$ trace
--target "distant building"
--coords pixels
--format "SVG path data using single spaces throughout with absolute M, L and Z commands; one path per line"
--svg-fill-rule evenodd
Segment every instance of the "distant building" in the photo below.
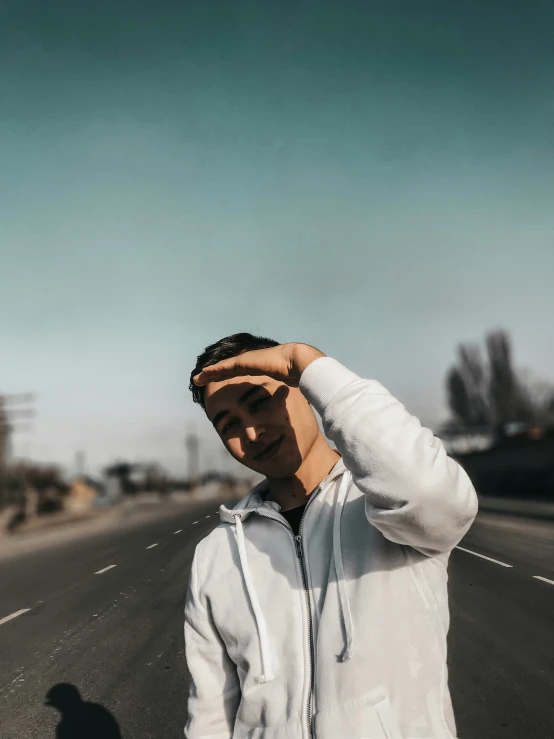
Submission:
M 65 508 L 69 510 L 83 510 L 89 508 L 95 504 L 98 495 L 102 494 L 103 490 L 101 485 L 90 477 L 82 476 L 73 480 L 70 485 L 65 501 Z

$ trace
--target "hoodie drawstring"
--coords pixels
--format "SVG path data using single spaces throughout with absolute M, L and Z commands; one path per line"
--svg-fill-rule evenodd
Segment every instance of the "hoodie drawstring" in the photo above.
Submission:
M 334 513 L 333 540 L 333 550 L 339 595 L 341 614 L 345 630 L 346 642 L 344 651 L 340 657 L 340 661 L 343 662 L 350 660 L 352 656 L 353 642 L 353 621 L 345 583 L 342 555 L 340 526 L 342 513 L 350 480 L 350 475 L 348 471 L 345 471 L 340 486 Z
M 237 541 L 241 566 L 246 587 L 256 621 L 260 644 L 261 658 L 263 674 L 255 679 L 257 683 L 265 683 L 274 679 L 269 648 L 267 626 L 257 598 L 256 592 L 253 584 L 247 559 L 244 537 L 242 522 L 239 515 L 235 515 Z

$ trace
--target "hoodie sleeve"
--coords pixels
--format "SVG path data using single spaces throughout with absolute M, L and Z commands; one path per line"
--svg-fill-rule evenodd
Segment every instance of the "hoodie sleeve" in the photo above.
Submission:
M 231 739 L 236 715 L 240 701 L 240 686 L 235 665 L 229 657 L 206 604 L 199 592 L 197 548 L 194 557 L 186 596 L 184 629 L 187 665 L 191 676 L 188 703 L 188 717 L 185 729 L 185 739 Z
M 302 373 L 299 384 L 300 390 L 321 416 L 325 434 L 336 446 L 357 487 L 364 493 L 366 517 L 389 541 L 410 546 L 428 556 L 448 552 L 458 544 L 470 527 L 476 515 L 478 506 L 476 492 L 465 470 L 448 455 L 441 441 L 415 417 L 378 382 L 361 378 L 331 357 L 320 357 L 312 362 Z

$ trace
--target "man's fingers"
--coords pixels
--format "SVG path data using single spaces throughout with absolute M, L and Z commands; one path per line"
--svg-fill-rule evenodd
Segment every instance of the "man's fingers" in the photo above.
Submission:
M 250 366 L 247 366 L 239 361 L 235 361 L 223 360 L 224 361 L 206 367 L 197 375 L 192 380 L 198 385 L 204 385 L 209 382 L 218 381 L 231 378 L 241 374 L 248 375 L 258 375 L 265 374 L 265 370 Z
M 193 377 L 193 381 L 195 385 L 200 386 L 204 385 L 205 383 L 205 378 L 203 374 L 204 373 L 200 373 Z
M 265 349 L 249 351 L 234 357 L 228 358 L 207 366 L 197 375 L 193 379 L 196 385 L 204 385 L 212 381 L 216 382 L 240 376 L 266 375 L 273 378 L 287 381 L 291 380 L 291 363 L 290 348 L 278 346 Z
M 215 380 L 215 375 L 214 370 L 210 367 L 206 367 L 198 374 L 193 378 L 194 383 L 201 386 L 206 384 L 210 381 Z

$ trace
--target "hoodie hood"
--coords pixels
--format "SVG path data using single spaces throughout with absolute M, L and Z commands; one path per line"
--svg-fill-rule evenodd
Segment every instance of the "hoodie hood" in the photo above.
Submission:
M 274 679 L 273 661 L 269 644 L 269 636 L 266 621 L 262 612 L 252 578 L 247 556 L 243 527 L 243 523 L 253 512 L 272 517 L 281 510 L 279 503 L 265 500 L 269 487 L 268 482 L 265 478 L 231 509 L 222 504 L 219 511 L 221 521 L 233 525 L 235 533 L 241 568 L 245 585 L 254 614 L 258 633 L 262 674 L 255 679 L 259 683 L 269 682 Z M 323 479 L 310 496 L 325 488 L 338 478 L 342 477 L 334 513 L 333 536 L 333 555 L 337 576 L 341 617 L 345 634 L 345 647 L 340 659 L 345 662 L 352 657 L 353 625 L 350 605 L 345 587 L 342 557 L 340 524 L 343 507 L 352 478 L 345 466 L 341 456 L 329 474 Z M 295 537 L 299 543 L 301 537 Z
M 264 479 L 250 490 L 247 494 L 232 507 L 222 504 L 219 509 L 220 522 L 234 524 L 238 515 L 243 522 L 247 517 L 261 509 L 273 511 L 279 513 L 281 510 L 281 506 L 277 502 L 266 500 L 266 496 L 269 491 L 268 479 Z M 343 460 L 341 456 L 330 472 L 319 484 L 315 490 L 321 489 L 326 486 L 343 473 L 346 469 Z

